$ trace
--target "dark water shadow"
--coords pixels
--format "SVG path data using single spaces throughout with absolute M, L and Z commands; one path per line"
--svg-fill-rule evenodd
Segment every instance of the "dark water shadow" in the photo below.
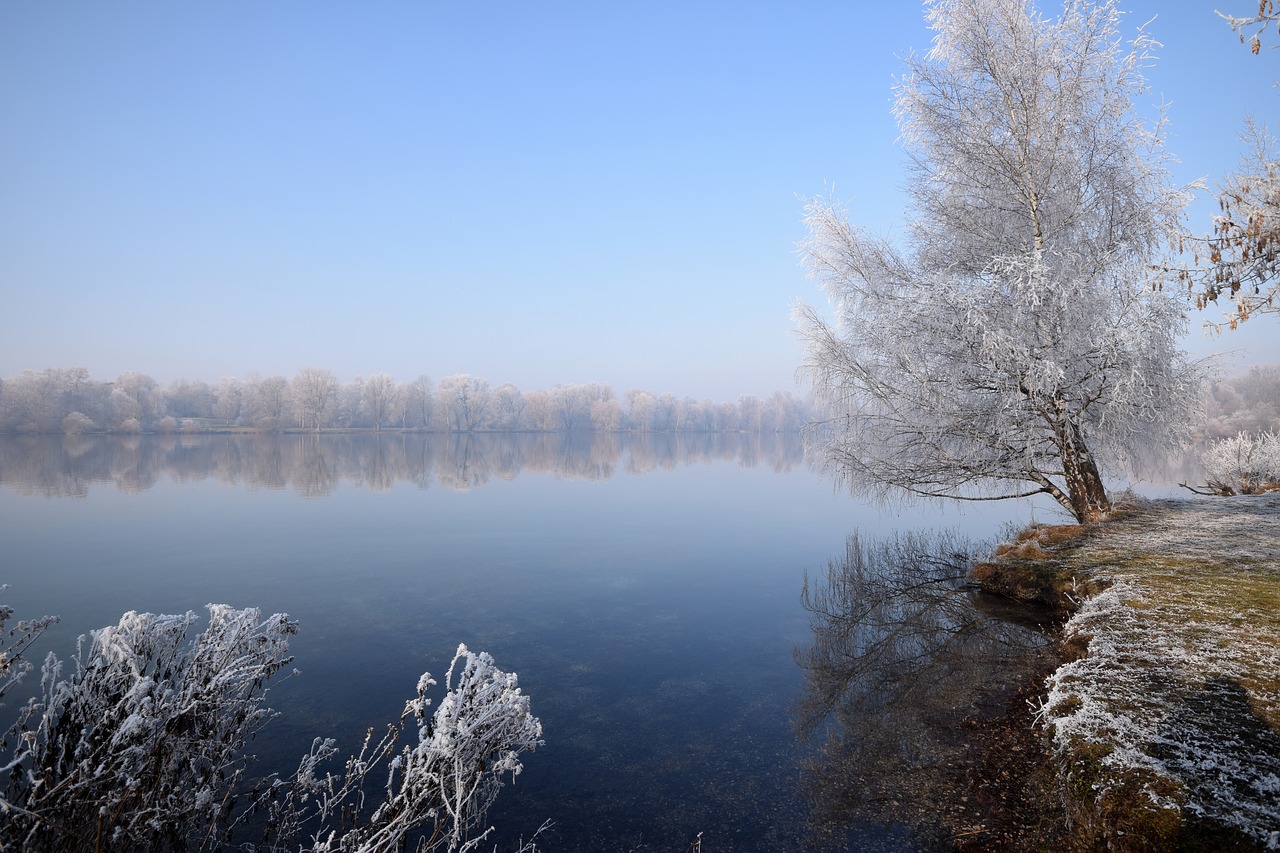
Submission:
M 831 562 L 822 577 L 807 579 L 802 602 L 809 613 L 814 641 L 794 654 L 806 675 L 805 693 L 794 709 L 794 728 L 820 745 L 803 778 L 812 809 L 811 828 L 814 848 L 847 849 L 850 827 L 879 822 L 893 833 L 879 849 L 950 850 L 953 845 L 943 814 L 949 804 L 960 803 L 968 788 L 964 769 L 970 747 L 962 721 L 1000 715 L 1012 693 L 1041 667 L 1049 645 L 1035 612 L 977 592 L 966 579 L 972 555 L 986 551 L 949 532 L 871 540 L 851 535 L 844 558 Z

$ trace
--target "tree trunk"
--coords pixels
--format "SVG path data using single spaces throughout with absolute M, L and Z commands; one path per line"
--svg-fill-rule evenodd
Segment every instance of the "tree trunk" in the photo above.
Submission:
M 1100 520 L 1110 513 L 1111 507 L 1101 476 L 1077 424 L 1073 421 L 1066 420 L 1060 424 L 1058 431 L 1063 465 L 1064 478 L 1071 511 L 1079 523 L 1086 523 Z

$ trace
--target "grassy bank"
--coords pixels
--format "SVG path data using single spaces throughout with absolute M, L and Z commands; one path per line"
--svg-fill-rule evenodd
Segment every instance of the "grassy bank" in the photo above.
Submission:
M 992 561 L 975 567 L 975 576 L 992 591 L 1054 606 L 1066 619 L 1062 639 L 1063 663 L 1049 678 L 1037 717 L 1052 739 L 1051 751 L 1069 824 L 1067 848 L 1122 850 L 1280 850 L 1280 495 L 1135 503 L 1103 525 L 1036 528 L 1025 532 Z

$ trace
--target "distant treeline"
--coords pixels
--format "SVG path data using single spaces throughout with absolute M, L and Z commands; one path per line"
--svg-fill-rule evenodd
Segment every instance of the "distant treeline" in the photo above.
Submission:
M 223 379 L 214 386 L 201 381 L 177 380 L 164 389 L 146 373 L 126 372 L 110 382 L 93 379 L 85 368 L 32 370 L 0 382 L 0 432 L 81 434 L 91 432 L 202 432 L 244 429 L 264 432 L 346 430 L 605 432 L 629 430 L 651 432 L 796 432 L 810 420 L 809 404 L 792 392 L 777 392 L 765 399 L 745 395 L 736 402 L 715 402 L 633 389 L 620 400 L 609 385 L 596 382 L 557 385 L 547 390 L 522 391 L 510 383 L 492 387 L 487 381 L 465 374 L 446 376 L 436 385 L 425 375 L 405 383 L 383 373 L 341 384 L 330 370 L 307 367 L 291 378 L 280 376 Z
M 1280 365 L 1257 366 L 1242 374 L 1225 378 L 1213 384 L 1206 400 L 1206 418 L 1202 431 L 1202 438 L 1229 438 L 1241 433 L 1280 432 Z

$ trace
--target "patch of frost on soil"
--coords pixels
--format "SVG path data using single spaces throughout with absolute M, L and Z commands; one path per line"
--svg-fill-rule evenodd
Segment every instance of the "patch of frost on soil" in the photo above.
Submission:
M 1066 626 L 1067 635 L 1088 639 L 1087 655 L 1060 668 L 1049 679 L 1044 715 L 1060 748 L 1082 741 L 1104 744 L 1114 748 L 1102 761 L 1113 769 L 1144 768 L 1177 780 L 1185 787 L 1185 808 L 1256 838 L 1269 849 L 1280 850 L 1280 496 L 1272 496 L 1151 502 L 1086 543 L 1079 555 L 1110 588 L 1086 602 Z M 1149 792 L 1157 805 L 1175 808 L 1176 804 Z

